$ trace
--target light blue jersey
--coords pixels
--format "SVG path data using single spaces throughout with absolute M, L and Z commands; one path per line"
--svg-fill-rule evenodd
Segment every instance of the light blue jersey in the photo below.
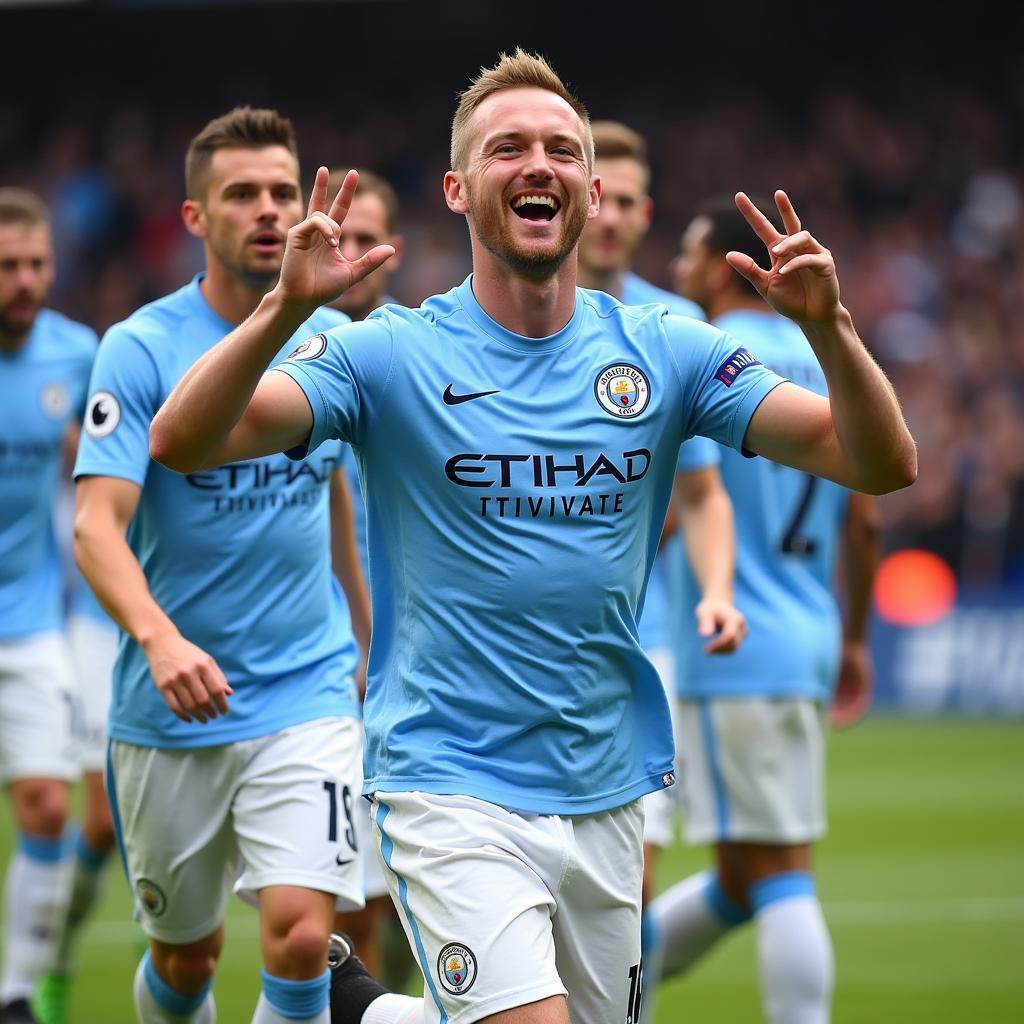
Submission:
M 477 303 L 469 281 L 415 310 L 388 306 L 366 319 L 309 341 L 299 356 L 280 365 L 304 390 L 313 411 L 312 435 L 297 457 L 336 437 L 352 443 L 365 487 L 374 625 L 366 706 L 366 792 L 411 790 L 471 796 L 533 813 L 584 814 L 618 806 L 672 782 L 672 739 L 664 690 L 638 642 L 636 622 L 667 507 L 679 443 L 697 430 L 739 447 L 756 406 L 779 380 L 718 329 L 668 314 L 663 306 L 628 307 L 600 292 L 577 291 L 576 311 L 564 329 L 545 339 L 522 338 L 494 322 Z M 726 385 L 720 378 L 727 366 L 739 369 Z
M 0 351 L 0 641 L 62 628 L 62 566 L 53 526 L 53 508 L 62 471 L 65 437 L 69 424 L 82 413 L 91 366 L 97 350 L 97 336 L 91 329 L 46 308 L 39 313 L 24 345 L 14 353 Z
M 655 561 L 648 582 L 643 611 L 639 624 L 641 646 L 647 651 L 669 650 L 674 646 L 669 609 L 669 561 L 672 549 L 681 543 L 677 534 L 666 540 Z M 628 272 L 623 275 L 621 301 L 627 305 L 658 303 L 665 305 L 670 313 L 705 320 L 703 311 L 697 304 L 688 299 L 657 287 L 634 273 Z
M 760 459 L 749 461 L 735 452 L 698 438 L 681 448 L 678 469 L 691 470 L 717 464 L 735 509 L 737 544 L 735 603 L 747 618 L 750 634 L 737 653 L 710 657 L 703 653 L 701 640 L 688 628 L 700 591 L 681 554 L 672 603 L 673 617 L 684 626 L 676 631 L 678 692 L 682 697 L 763 696 L 796 696 L 825 702 L 831 698 L 838 668 L 842 631 L 833 588 L 839 534 L 847 512 L 849 492 L 835 483 Z M 823 395 L 827 393 L 824 376 L 808 342 L 793 322 L 768 311 L 732 311 L 714 324 L 746 342 L 767 365 L 802 386 Z
M 299 463 L 280 456 L 228 465 L 188 475 L 173 473 L 149 459 L 148 433 L 151 420 L 180 377 L 204 353 L 233 328 L 205 303 L 197 278 L 186 287 L 143 308 L 107 332 L 96 359 L 75 476 L 100 475 L 130 480 L 143 489 L 127 538 L 156 600 L 183 635 L 215 658 L 234 690 L 228 714 L 202 725 L 180 721 L 168 709 L 153 683 L 144 653 L 135 641 L 122 634 L 114 675 L 109 737 L 147 747 L 194 747 L 236 742 L 326 716 L 359 714 L 352 675 L 357 659 L 347 608 L 330 566 L 329 478 L 342 459 L 342 445 L 333 442 Z M 348 318 L 333 310 L 321 309 L 302 327 L 300 335 L 337 326 Z

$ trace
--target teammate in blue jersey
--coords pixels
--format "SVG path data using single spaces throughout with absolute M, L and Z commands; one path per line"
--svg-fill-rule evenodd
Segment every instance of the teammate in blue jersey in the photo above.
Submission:
M 144 307 L 106 332 L 92 376 L 75 476 L 78 482 L 75 557 L 101 603 L 122 627 L 109 720 L 108 783 L 126 869 L 150 948 L 135 975 L 136 1016 L 141 1023 L 214 1020 L 211 980 L 223 939 L 223 915 L 230 888 L 259 907 L 264 970 L 254 1024 L 328 1021 L 327 943 L 337 898 L 361 906 L 361 870 L 351 810 L 359 792 L 359 702 L 353 675 L 359 657 L 345 602 L 331 570 L 332 503 L 345 491 L 341 443 L 330 443 L 297 462 L 281 456 L 221 461 L 187 477 L 168 472 L 148 458 L 149 420 L 185 370 L 251 312 L 279 277 L 287 230 L 301 218 L 299 172 L 291 124 L 274 111 L 239 108 L 211 122 L 191 141 L 186 161 L 185 226 L 204 243 L 206 272 L 178 291 Z M 340 312 L 309 308 L 294 341 L 346 321 Z
M 870 665 L 865 639 L 871 584 L 879 552 L 874 500 L 815 475 L 754 460 L 702 438 L 684 444 L 678 462 L 683 479 L 717 465 L 734 504 L 737 526 L 736 597 L 751 631 L 743 649 L 725 658 L 709 660 L 683 629 L 678 631 L 679 759 L 687 842 L 714 845 L 715 870 L 683 881 L 656 900 L 651 908 L 663 944 L 662 977 L 684 971 L 733 925 L 754 918 L 765 1018 L 773 1024 L 823 1024 L 829 1020 L 833 973 L 833 950 L 814 890 L 810 846 L 824 834 L 824 720 L 839 678 L 841 719 L 851 721 L 866 709 L 870 691 Z M 818 394 L 828 394 L 828 383 L 811 346 L 793 323 L 773 311 L 725 258 L 731 250 L 757 256 L 744 220 L 727 199 L 707 202 L 685 232 L 677 267 L 680 287 L 707 310 L 711 323 L 739 339 L 777 372 Z M 675 615 L 684 622 L 701 595 L 689 566 L 681 565 Z M 834 592 L 838 554 L 844 548 L 845 623 L 841 622 Z
M 186 373 L 152 423 L 151 452 L 179 473 L 284 449 L 301 459 L 335 437 L 357 450 L 367 505 L 374 629 L 367 688 L 365 782 L 392 891 L 425 976 L 427 1021 L 565 1024 L 569 1021 L 635 1020 L 640 1008 L 641 796 L 672 783 L 672 741 L 664 689 L 639 644 L 636 623 L 670 495 L 679 444 L 694 432 L 871 490 L 895 489 L 913 480 L 917 458 L 892 390 L 859 341 L 839 300 L 832 257 L 804 230 L 784 193 L 777 193 L 788 233 L 777 233 L 743 196 L 737 199 L 773 255 L 770 273 L 737 254 L 737 265 L 812 337 L 833 392 L 832 402 L 780 379 L 724 332 L 651 305 L 631 308 L 602 293 L 576 289 L 576 245 L 601 199 L 586 111 L 544 61 L 519 50 L 479 76 L 461 97 L 452 127 L 452 167 L 443 180 L 447 205 L 469 222 L 474 268 L 471 278 L 416 310 L 389 305 L 362 322 L 312 337 L 274 371 L 263 372 L 303 318 L 393 251 L 380 245 L 353 264 L 336 246 L 355 183 L 353 174 L 329 204 L 326 168 L 318 170 L 307 219 L 291 231 L 280 280 L 251 317 Z
M 0 775 L 9 795 L 18 835 L 6 874 L 4 960 L 0 983 L 0 1020 L 16 1024 L 35 1020 L 27 1004 L 41 975 L 52 965 L 68 895 L 63 838 L 68 813 L 69 783 L 79 775 L 73 732 L 73 712 L 78 702 L 63 635 L 62 574 L 52 519 L 54 500 L 77 415 L 81 412 L 97 341 L 93 331 L 43 306 L 55 272 L 49 213 L 37 197 L 21 189 L 0 188 Z

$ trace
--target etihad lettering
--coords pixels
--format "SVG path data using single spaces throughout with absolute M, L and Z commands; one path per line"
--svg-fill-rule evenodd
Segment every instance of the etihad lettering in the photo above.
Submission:
M 190 486 L 204 491 L 242 491 L 289 487 L 297 483 L 320 485 L 326 483 L 337 465 L 338 460 L 332 457 L 325 457 L 318 460 L 316 466 L 310 459 L 298 462 L 276 459 L 229 464 L 199 473 L 188 474 L 184 477 Z
M 561 486 L 582 487 L 599 477 L 610 477 L 619 484 L 633 483 L 643 479 L 651 466 L 651 452 L 642 448 L 624 452 L 619 456 L 610 456 L 603 452 L 592 458 L 579 454 L 559 456 L 552 454 L 505 454 L 461 453 L 448 459 L 445 465 L 445 475 L 455 485 L 477 488 L 506 488 L 514 487 L 553 488 Z

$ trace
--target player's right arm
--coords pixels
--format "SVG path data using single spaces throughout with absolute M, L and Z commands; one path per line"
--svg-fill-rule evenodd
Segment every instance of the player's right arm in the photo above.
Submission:
M 152 597 L 145 576 L 126 540 L 126 532 L 138 504 L 142 488 L 130 480 L 102 476 L 81 477 L 77 483 L 74 534 L 75 558 L 79 568 L 102 606 L 120 627 L 140 645 L 147 656 L 153 680 L 171 711 L 181 720 L 204 722 L 228 711 L 227 697 L 233 691 L 212 657 L 184 638 Z
M 153 420 L 150 435 L 151 457 L 174 471 L 186 473 L 230 462 L 246 460 L 302 446 L 313 427 L 312 411 L 300 385 L 283 373 L 264 374 L 276 354 L 317 308 L 330 301 L 384 263 L 395 252 L 391 245 L 379 245 L 354 262 L 345 258 L 339 247 L 340 229 L 354 194 L 358 175 L 350 171 L 330 208 L 327 199 L 328 170 L 322 166 L 317 172 L 306 219 L 290 229 L 280 278 L 274 289 L 263 298 L 253 315 L 204 355 L 183 376 Z

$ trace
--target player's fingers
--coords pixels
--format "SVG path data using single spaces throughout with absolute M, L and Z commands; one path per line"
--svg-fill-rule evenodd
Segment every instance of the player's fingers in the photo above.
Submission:
M 830 252 L 826 250 L 819 253 L 807 253 L 796 256 L 786 261 L 777 267 L 777 272 L 781 274 L 793 272 L 795 270 L 808 269 L 827 277 L 834 272 L 834 263 Z
M 174 691 L 168 688 L 163 690 L 163 696 L 168 707 L 174 715 L 186 723 L 190 723 L 192 719 L 182 706 L 177 696 Z
M 374 247 L 361 257 L 350 264 L 352 272 L 352 284 L 356 283 L 378 268 L 394 255 L 395 251 L 394 245 L 383 244 Z
M 223 715 L 227 715 L 229 708 L 227 697 L 234 692 L 217 664 L 211 658 L 209 662 L 201 667 L 202 682 L 217 712 Z
M 312 216 L 314 212 L 327 210 L 327 193 L 329 174 L 327 167 L 321 166 L 316 173 L 307 210 L 307 217 Z
M 710 637 L 716 632 L 716 618 L 713 610 L 703 605 L 698 605 L 695 611 L 698 635 L 702 637 Z
M 764 270 L 749 256 L 743 253 L 731 251 L 726 254 L 726 259 L 730 266 L 744 277 L 763 295 L 766 288 L 769 272 Z
M 821 252 L 824 248 L 808 231 L 802 230 L 785 237 L 771 249 L 772 254 L 776 256 L 794 255 L 805 252 Z
M 348 171 L 331 205 L 329 213 L 330 217 L 338 223 L 343 222 L 348 212 L 358 184 L 359 173 L 353 169 Z
M 738 192 L 735 197 L 736 206 L 760 239 L 769 249 L 778 242 L 782 236 L 771 222 L 743 192 Z
M 790 235 L 797 233 L 801 230 L 801 222 L 788 196 L 782 189 L 775 191 L 774 197 L 786 231 Z
M 190 672 L 185 681 L 178 689 L 179 694 L 186 689 L 191 700 L 191 705 L 186 705 L 194 716 L 203 724 L 216 716 L 212 703 L 200 676 L 200 671 L 197 667 L 193 672 Z
M 731 653 L 739 648 L 744 634 L 744 621 L 740 615 L 724 615 L 718 623 L 718 634 L 704 647 L 707 654 L 718 654 Z

